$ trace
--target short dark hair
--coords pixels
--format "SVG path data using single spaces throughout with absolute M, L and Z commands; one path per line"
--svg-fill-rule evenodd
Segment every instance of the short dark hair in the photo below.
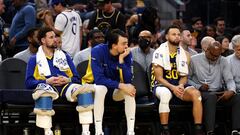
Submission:
M 107 32 L 107 36 L 108 48 L 111 49 L 113 44 L 117 44 L 119 39 L 119 36 L 126 37 L 127 38 L 128 37 L 126 33 L 125 33 L 119 29 L 115 29 L 111 30 L 108 34 Z
M 175 25 L 172 25 L 170 26 L 167 28 L 166 27 L 165 34 L 166 35 L 167 35 L 170 29 L 176 29 L 174 28 L 179 29 L 180 33 L 181 32 L 181 28 L 179 26 Z
M 216 37 L 216 41 L 220 42 L 221 45 L 223 40 L 223 39 L 227 38 L 229 41 L 230 43 L 230 37 L 226 35 L 223 35 Z
M 64 0 L 52 0 L 50 4 L 51 4 L 52 8 L 54 5 L 57 5 L 61 3 L 62 6 L 65 7 L 66 7 L 66 1 Z
M 37 35 L 38 39 L 38 40 L 41 44 L 42 43 L 41 40 L 41 39 L 45 37 L 47 32 L 53 31 L 51 28 L 47 27 L 43 27 L 39 29 L 38 36 Z
M 222 17 L 217 17 L 217 19 L 216 17 L 214 21 L 215 25 L 217 25 L 218 21 L 224 21 L 226 20 Z
M 201 17 L 193 17 L 191 20 L 191 25 L 193 25 L 198 21 L 202 21 Z
M 27 35 L 27 37 L 33 37 L 34 33 L 34 32 L 39 30 L 40 29 L 36 27 L 32 27 L 34 28 L 29 29 Z
M 87 35 L 87 41 L 89 41 L 89 40 L 94 38 L 94 34 L 97 33 L 102 33 L 102 31 L 98 29 L 94 29 L 90 31 Z

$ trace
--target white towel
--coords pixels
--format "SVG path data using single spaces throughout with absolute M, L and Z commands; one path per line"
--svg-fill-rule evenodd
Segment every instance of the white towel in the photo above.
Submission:
M 43 51 L 42 47 L 41 45 L 38 49 L 38 51 L 36 55 L 36 60 L 38 68 L 39 74 L 42 76 L 47 76 L 51 75 L 51 72 L 48 64 L 47 59 L 44 52 Z M 69 69 L 69 65 L 68 65 L 66 56 L 63 51 L 59 49 L 55 49 L 53 59 L 53 65 L 59 68 L 60 71 L 67 71 L 65 70 Z
M 155 51 L 153 57 L 154 55 L 153 62 L 151 63 L 155 63 L 159 65 L 165 69 L 166 70 L 171 70 L 170 57 L 169 53 L 169 49 L 168 42 L 164 42 L 166 43 L 162 43 L 159 48 Z M 187 57 L 184 49 L 180 46 L 179 47 L 177 51 L 176 61 L 177 67 L 177 71 L 181 74 L 179 75 L 184 76 L 188 75 L 188 70 Z

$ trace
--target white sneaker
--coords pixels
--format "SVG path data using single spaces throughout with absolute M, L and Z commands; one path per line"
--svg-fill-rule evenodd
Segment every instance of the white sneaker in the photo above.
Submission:
M 104 135 L 104 132 L 96 132 L 95 135 Z
M 127 135 L 135 135 L 135 132 L 131 131 L 132 132 L 128 132 Z
M 46 130 L 44 135 L 54 135 L 52 130 Z
M 90 135 L 90 132 L 88 131 L 84 131 L 84 133 L 83 131 L 81 135 Z
M 232 135 L 240 135 L 240 132 L 236 131 L 238 130 L 233 130 L 231 134 Z

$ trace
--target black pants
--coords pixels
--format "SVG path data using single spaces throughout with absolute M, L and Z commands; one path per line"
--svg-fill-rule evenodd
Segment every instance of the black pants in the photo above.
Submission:
M 215 93 L 211 92 L 201 92 L 203 105 L 204 123 L 205 123 L 206 131 L 214 131 L 215 123 L 216 104 L 217 105 L 221 105 L 226 106 L 230 108 L 231 108 L 232 116 L 232 129 L 240 129 L 240 94 L 236 94 L 231 98 L 227 101 L 221 101 L 217 102 L 217 97 Z

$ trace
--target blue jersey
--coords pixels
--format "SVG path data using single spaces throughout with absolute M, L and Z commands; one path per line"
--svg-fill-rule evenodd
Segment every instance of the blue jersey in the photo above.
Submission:
M 70 67 L 69 69 L 65 71 L 61 71 L 56 67 L 53 64 L 53 57 L 47 57 L 47 61 L 51 72 L 51 75 L 49 76 L 44 76 L 40 75 L 36 61 L 36 55 L 33 55 L 30 59 L 27 66 L 26 77 L 25 83 L 26 87 L 26 88 L 31 89 L 35 89 L 39 83 L 46 83 L 46 79 L 51 77 L 54 76 L 58 76 L 60 75 L 65 76 L 71 79 L 73 83 L 80 83 L 80 80 L 76 69 L 70 57 L 70 56 L 65 53 L 69 67 Z M 66 84 L 65 88 L 67 86 Z
M 88 67 L 86 75 L 82 78 L 82 82 L 85 83 L 94 83 L 98 85 L 103 85 L 110 89 L 117 89 L 120 82 L 125 83 L 131 83 L 132 79 L 132 69 L 131 71 L 132 65 L 132 57 L 131 53 L 127 56 L 124 59 L 124 63 L 122 64 L 119 63 L 119 59 L 118 56 L 112 56 L 109 49 L 107 44 L 102 44 L 92 48 L 91 53 L 91 59 L 89 62 L 89 67 Z

